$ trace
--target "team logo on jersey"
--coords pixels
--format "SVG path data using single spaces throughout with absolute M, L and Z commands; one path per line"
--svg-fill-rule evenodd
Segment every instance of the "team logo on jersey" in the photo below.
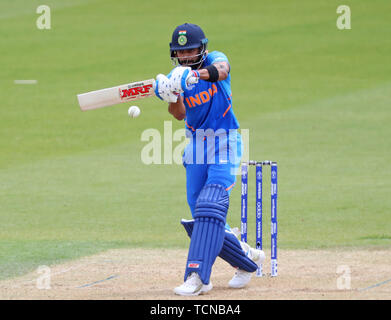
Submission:
M 187 37 L 186 35 L 187 31 L 185 30 L 183 31 L 179 31 L 178 44 L 182 46 L 184 46 L 187 42 Z

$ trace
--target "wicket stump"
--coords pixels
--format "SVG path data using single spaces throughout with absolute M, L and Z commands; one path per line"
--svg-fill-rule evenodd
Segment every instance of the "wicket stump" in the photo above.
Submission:
M 273 277 L 277 276 L 277 163 L 272 161 L 264 161 L 260 162 L 254 161 L 251 161 L 242 163 L 241 180 L 241 241 L 247 242 L 247 230 L 248 232 L 247 223 L 248 201 L 248 178 L 249 166 L 256 166 L 256 249 L 262 250 L 263 246 L 263 200 L 262 196 L 263 182 L 263 166 L 270 166 L 271 170 L 271 276 Z M 262 265 L 257 270 L 256 274 L 259 278 L 263 276 L 263 270 Z

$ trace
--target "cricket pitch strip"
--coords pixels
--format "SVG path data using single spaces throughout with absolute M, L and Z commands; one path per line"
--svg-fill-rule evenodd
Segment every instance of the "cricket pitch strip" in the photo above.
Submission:
M 115 300 L 168 300 L 173 299 L 242 300 L 293 300 L 308 299 L 312 300 L 331 299 L 345 300 L 354 299 L 373 299 L 380 300 L 391 299 L 391 250 L 381 249 L 370 249 L 300 250 L 279 250 L 278 263 L 278 276 L 274 278 L 268 276 L 260 278 L 254 277 L 245 289 L 229 289 L 228 282 L 236 271 L 219 257 L 214 267 L 211 278 L 214 289 L 205 295 L 194 297 L 183 297 L 173 294 L 173 288 L 183 283 L 183 274 L 187 254 L 187 250 L 171 249 L 115 249 L 59 265 L 48 266 L 45 281 L 42 281 L 43 273 L 37 270 L 20 277 L 0 281 L 0 300 L 16 300 L 20 299 L 35 300 L 46 299 L 53 300 L 57 299 L 96 300 L 106 299 Z M 266 259 L 263 270 L 270 270 L 270 259 Z

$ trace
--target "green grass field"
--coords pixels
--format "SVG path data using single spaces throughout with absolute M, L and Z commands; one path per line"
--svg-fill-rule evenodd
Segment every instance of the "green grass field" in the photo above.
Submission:
M 185 248 L 189 242 L 178 220 L 190 217 L 185 195 L 185 171 L 181 165 L 144 165 L 139 157 L 145 144 L 140 138 L 143 131 L 151 127 L 163 131 L 163 122 L 173 119 L 173 130 L 183 128 L 183 123 L 175 120 L 168 114 L 166 104 L 155 98 L 140 101 L 141 117 L 131 120 L 127 114 L 128 104 L 82 113 L 75 94 L 148 78 L 171 71 L 168 47 L 173 29 L 181 23 L 192 22 L 201 25 L 209 39 L 209 49 L 223 51 L 230 58 L 234 109 L 242 128 L 250 130 L 250 158 L 277 160 L 279 165 L 279 247 L 287 249 L 344 247 L 391 247 L 391 109 L 391 39 L 390 4 L 388 0 L 300 1 L 201 1 L 169 5 L 164 1 L 45 0 L 51 9 L 51 30 L 38 30 L 36 9 L 42 1 L 13 0 L 0 2 L 0 279 L 22 274 L 44 264 L 51 264 L 118 247 Z M 336 8 L 342 4 L 350 5 L 352 15 L 352 30 L 338 30 Z M 240 189 L 233 189 L 228 222 L 238 227 L 240 216 Z M 18 85 L 13 82 L 18 79 L 37 79 L 37 85 Z M 254 190 L 250 190 L 249 201 L 252 211 Z

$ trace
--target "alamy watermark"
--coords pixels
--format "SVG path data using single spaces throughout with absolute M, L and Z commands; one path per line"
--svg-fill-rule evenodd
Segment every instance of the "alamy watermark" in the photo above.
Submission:
M 46 290 L 51 289 L 51 268 L 45 265 L 38 266 L 37 273 L 41 275 L 37 278 L 36 283 L 36 288 L 42 290 Z
M 339 265 L 337 268 L 336 273 L 340 275 L 337 279 L 336 285 L 338 290 L 351 290 L 351 271 L 349 266 L 347 265 Z
M 40 15 L 37 20 L 36 23 L 37 28 L 41 30 L 47 29 L 50 30 L 51 28 L 51 10 L 49 6 L 45 5 L 41 5 L 37 7 L 36 12 L 37 14 L 41 14 Z
M 141 152 L 141 161 L 145 164 L 204 164 L 227 163 L 236 165 L 249 159 L 249 129 L 220 129 L 216 130 L 208 129 L 201 129 L 191 130 L 183 128 L 173 132 L 172 121 L 164 121 L 163 129 L 163 133 L 154 128 L 150 128 L 143 131 L 141 135 L 141 141 L 146 143 Z
M 338 5 L 336 12 L 341 15 L 339 16 L 338 17 L 336 23 L 337 28 L 340 30 L 350 30 L 351 28 L 351 11 L 349 6 L 345 5 L 340 5 L 339 7 Z

